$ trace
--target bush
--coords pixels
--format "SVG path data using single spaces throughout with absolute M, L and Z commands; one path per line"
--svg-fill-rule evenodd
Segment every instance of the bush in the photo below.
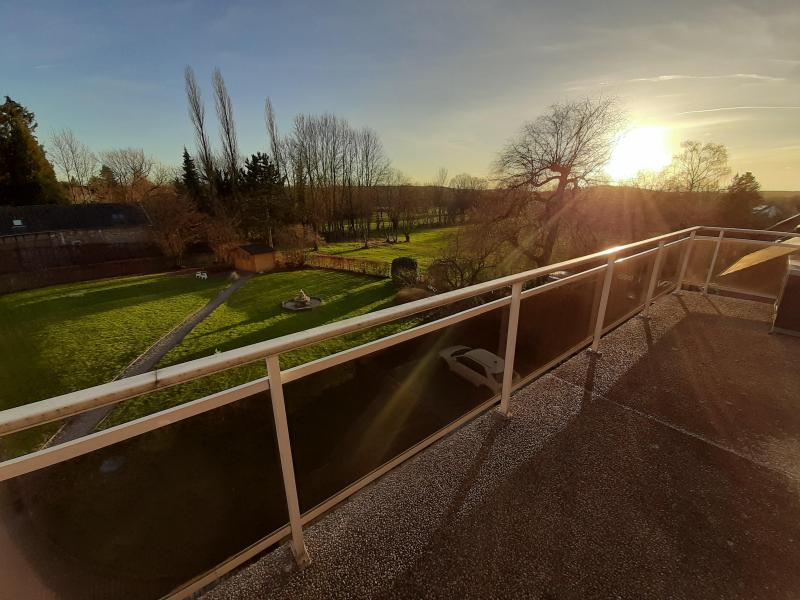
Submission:
M 411 257 L 398 257 L 393 260 L 391 264 L 391 277 L 394 284 L 398 287 L 411 287 L 415 285 L 418 279 L 418 265 L 416 260 Z

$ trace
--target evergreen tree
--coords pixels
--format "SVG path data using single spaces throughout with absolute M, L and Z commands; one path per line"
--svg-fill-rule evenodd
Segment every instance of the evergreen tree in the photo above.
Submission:
M 760 185 L 751 172 L 746 172 L 742 174 L 736 174 L 728 187 L 727 192 L 721 199 L 721 221 L 725 226 L 740 227 L 756 226 L 752 212 L 753 208 L 761 202 Z
M 750 171 L 743 174 L 736 174 L 728 188 L 728 193 L 750 201 L 757 201 L 761 199 L 760 190 L 760 185 L 754 176 Z
M 204 212 L 209 212 L 211 208 L 204 193 L 200 180 L 200 176 L 195 163 L 185 146 L 183 152 L 182 173 L 180 181 L 181 187 L 186 195 L 194 202 L 198 208 Z
M 277 167 L 266 153 L 258 152 L 245 160 L 244 166 L 239 175 L 240 196 L 238 200 L 242 228 L 249 239 L 265 238 L 268 244 L 272 245 L 273 230 L 278 223 L 287 221 L 289 217 L 283 186 L 283 180 Z
M 44 149 L 38 142 L 34 133 L 37 126 L 34 114 L 6 95 L 5 101 L 0 107 L 0 204 L 24 205 L 66 202 L 66 196 L 62 187 L 57 181 L 53 167 L 46 158 Z
M 120 202 L 124 201 L 124 191 L 115 178 L 112 170 L 107 164 L 102 164 L 99 173 L 90 179 L 88 185 L 95 202 Z

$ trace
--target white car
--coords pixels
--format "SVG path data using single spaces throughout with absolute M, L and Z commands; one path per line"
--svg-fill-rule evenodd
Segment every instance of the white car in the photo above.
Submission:
M 505 364 L 502 358 L 482 348 L 474 349 L 461 345 L 446 348 L 439 352 L 439 355 L 447 365 L 450 371 L 465 379 L 477 387 L 484 386 L 494 393 L 499 393 L 502 387 L 503 373 Z M 519 374 L 514 371 L 513 378 L 514 382 L 519 379 Z

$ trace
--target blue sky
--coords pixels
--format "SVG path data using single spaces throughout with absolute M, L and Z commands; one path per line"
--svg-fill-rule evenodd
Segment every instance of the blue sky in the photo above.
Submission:
M 183 144 L 192 147 L 193 140 L 186 112 L 182 74 L 187 63 L 194 66 L 212 113 L 209 78 L 214 67 L 221 68 L 232 96 L 243 154 L 266 148 L 262 103 L 270 95 L 284 131 L 296 113 L 329 111 L 378 130 L 395 165 L 420 182 L 432 178 L 439 166 L 486 176 L 493 156 L 524 120 L 533 118 L 554 101 L 600 92 L 618 94 L 630 112 L 632 123 L 665 126 L 674 147 L 687 138 L 728 144 L 733 170 L 752 170 L 767 189 L 800 189 L 800 3 L 793 1 L 726 2 L 710 0 L 644 2 L 635 0 L 536 2 L 449 1 L 445 2 L 157 2 L 0 2 L 0 91 L 22 102 L 37 113 L 42 138 L 55 128 L 69 127 L 94 150 L 138 146 L 165 162 L 177 164 Z

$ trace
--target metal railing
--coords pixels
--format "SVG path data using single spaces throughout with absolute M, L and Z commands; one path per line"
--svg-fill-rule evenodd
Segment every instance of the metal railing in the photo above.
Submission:
M 786 233 L 709 227 L 693 227 L 408 303 L 180 364 L 17 407 L 0 412 L 0 436 L 59 420 L 256 361 L 265 361 L 265 377 L 55 446 L 0 463 L 0 481 L 8 480 L 68 460 L 241 400 L 260 392 L 270 392 L 289 523 L 171 593 L 171 597 L 186 597 L 270 546 L 289 536 L 294 557 L 301 566 L 309 561 L 303 538 L 303 526 L 445 435 L 498 403 L 500 415 L 508 416 L 511 393 L 585 347 L 597 353 L 601 336 L 640 311 L 645 318 L 656 297 L 682 287 L 692 264 L 692 253 L 696 243 L 715 243 L 705 275 L 699 286 L 705 294 L 714 286 L 712 278 L 719 269 L 722 243 L 762 246 L 786 245 L 780 242 L 748 239 L 737 236 L 779 237 Z M 283 386 L 289 383 L 499 309 L 508 312 L 502 326 L 504 364 L 500 391 L 311 509 L 302 513 L 298 496 Z M 533 299 L 592 279 L 597 283 L 591 305 L 591 326 L 586 337 L 579 333 L 577 342 L 541 360 L 519 378 L 514 369 L 520 328 L 526 324 L 520 309 Z M 293 368 L 280 369 L 279 356 L 298 348 L 449 306 L 458 308 L 457 312 Z M 542 278 L 557 271 L 569 271 L 568 276 L 541 284 Z M 615 293 L 619 305 L 614 320 L 606 314 Z M 670 260 L 678 275 L 665 276 L 664 267 Z M 461 311 L 464 301 L 478 298 L 482 301 Z

